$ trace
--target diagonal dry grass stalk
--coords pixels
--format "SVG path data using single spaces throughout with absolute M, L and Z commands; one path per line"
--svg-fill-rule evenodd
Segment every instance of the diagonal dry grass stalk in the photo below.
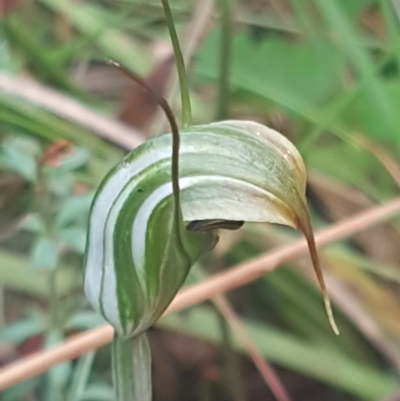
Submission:
M 144 141 L 145 137 L 143 133 L 116 120 L 111 118 L 102 116 L 98 111 L 93 110 L 77 101 L 49 87 L 43 85 L 34 80 L 18 76 L 11 75 L 0 72 L 0 94 L 7 94 L 19 98 L 36 105 L 50 112 L 89 130 L 101 137 L 127 149 L 131 149 L 136 147 Z
M 5 93 L 25 100 L 49 111 L 67 120 L 75 123 L 89 130 L 103 138 L 125 149 L 133 149 L 142 143 L 146 137 L 144 133 L 132 127 L 126 125 L 110 117 L 106 117 L 73 99 L 49 87 L 43 85 L 33 80 L 0 72 L 0 94 Z M 201 41 L 207 28 L 207 18 L 212 12 L 212 3 L 208 0 L 197 9 L 195 17 L 188 27 L 192 32 L 188 38 L 188 42 L 184 50 L 185 63 L 189 63 L 195 49 Z M 354 143 L 372 154 L 384 167 L 399 186 L 400 184 L 400 166 L 387 151 L 362 135 L 355 135 L 353 139 Z M 171 97 L 175 96 L 173 92 L 176 89 L 171 89 Z
M 274 395 L 277 401 L 292 401 L 289 395 L 280 379 L 268 362 L 261 354 L 254 343 L 245 325 L 241 321 L 234 309 L 230 304 L 226 296 L 222 295 L 219 295 L 211 299 L 215 307 L 220 313 L 231 328 L 234 335 L 242 345 L 249 358 L 250 358 L 266 384 L 270 389 Z M 206 280 L 207 276 L 203 269 L 195 265 L 193 268 L 194 275 L 198 277 L 199 280 Z
M 251 338 L 247 330 L 245 324 L 244 326 L 225 297 L 221 295 L 218 296 L 213 298 L 214 303 L 220 312 L 231 327 L 238 339 L 242 344 L 247 353 L 267 385 L 268 385 L 278 401 L 291 401 L 291 399 L 285 388 L 277 375 L 273 369 L 265 359 L 258 351 Z
M 215 275 L 197 285 L 191 287 L 181 291 L 172 303 L 166 313 L 168 313 L 186 308 L 248 283 L 271 271 L 283 264 L 307 252 L 308 248 L 305 240 L 299 240 L 292 244 L 280 247 L 243 263 L 236 267 Z M 7 366 L 3 370 L 0 374 L 0 390 L 3 390 L 15 384 L 28 379 L 44 372 L 53 366 L 61 362 L 73 359 L 84 353 L 107 344 L 113 337 L 113 328 L 108 325 L 104 326 L 82 333 L 71 338 L 61 345 L 50 350 L 42 351 Z M 344 221 L 332 225 L 316 234 L 316 243 L 320 247 L 335 241 L 343 239 L 363 230 L 400 212 L 400 196 L 382 205 L 376 206 L 360 213 Z

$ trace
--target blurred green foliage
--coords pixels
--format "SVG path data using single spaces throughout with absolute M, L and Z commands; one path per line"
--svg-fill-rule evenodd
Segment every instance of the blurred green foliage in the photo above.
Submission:
M 90 90 L 90 72 L 96 68 L 108 69 L 105 62 L 109 57 L 146 76 L 157 64 L 152 45 L 167 38 L 160 1 L 128 1 L 118 2 L 98 1 L 70 2 L 66 0 L 11 1 L 1 20 L 0 61 L 0 243 L 1 322 L 0 343 L 12 343 L 22 357 L 21 345 L 38 338 L 41 346 L 48 347 L 62 342 L 72 333 L 102 324 L 101 320 L 87 305 L 81 291 L 82 266 L 87 218 L 93 191 L 109 168 L 117 162 L 123 153 L 117 145 L 99 138 L 93 132 L 12 94 L 1 87 L 1 79 L 26 75 L 96 109 L 99 115 L 115 115 L 120 107 L 113 96 L 100 96 Z M 398 187 L 372 151 L 362 146 L 358 138 L 366 138 L 390 160 L 400 160 L 400 40 L 399 11 L 393 0 L 372 0 L 256 1 L 239 1 L 236 6 L 231 73 L 231 93 L 230 116 L 255 119 L 274 125 L 294 142 L 302 152 L 310 172 L 322 174 L 325 180 L 339 185 L 345 193 L 350 187 L 370 202 L 382 202 L 398 195 Z M 400 386 L 400 309 L 398 261 L 380 259 L 358 242 L 347 241 L 323 251 L 323 259 L 333 275 L 345 286 L 380 330 L 380 342 L 373 342 L 360 323 L 349 318 L 347 310 L 337 311 L 342 336 L 335 338 L 328 327 L 319 294 L 309 280 L 293 266 L 282 268 L 232 295 L 260 352 L 273 363 L 327 384 L 344 400 L 380 400 Z M 92 353 L 54 368 L 41 377 L 18 384 L 1 395 L 4 401 L 35 399 L 47 401 L 113 400 L 110 373 L 103 362 L 108 353 Z M 216 19 L 194 59 L 191 77 L 197 123 L 211 121 L 216 106 L 209 96 L 215 98 L 219 64 L 219 37 Z M 267 230 L 250 225 L 232 245 L 219 254 L 218 265 L 230 266 L 266 250 L 267 244 L 283 243 L 294 238 L 292 234 L 277 228 Z M 160 323 L 160 327 L 189 334 L 218 344 L 223 342 L 220 327 L 210 307 L 198 306 L 182 315 L 170 315 Z M 178 26 L 182 28 L 195 13 L 195 2 L 171 1 Z M 322 209 L 317 193 L 312 196 L 316 226 L 324 226 L 330 221 L 329 204 Z M 47 152 L 59 140 L 69 140 L 72 146 L 48 162 L 43 162 Z M 339 192 L 331 201 L 347 209 Z M 397 239 L 399 224 L 395 220 L 389 228 Z M 387 247 L 387 253 L 396 255 L 396 242 Z M 381 350 L 386 347 L 394 352 L 391 359 Z

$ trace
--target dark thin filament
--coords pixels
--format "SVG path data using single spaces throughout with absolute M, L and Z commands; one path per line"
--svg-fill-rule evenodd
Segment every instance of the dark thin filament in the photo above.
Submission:
M 179 176 L 179 158 L 180 138 L 179 129 L 173 112 L 167 101 L 149 85 L 139 75 L 114 61 L 110 61 L 110 63 L 143 88 L 151 95 L 164 112 L 167 118 L 171 128 L 172 138 L 172 148 L 171 167 L 172 185 L 175 202 L 174 210 L 176 219 L 180 218 L 180 199 Z

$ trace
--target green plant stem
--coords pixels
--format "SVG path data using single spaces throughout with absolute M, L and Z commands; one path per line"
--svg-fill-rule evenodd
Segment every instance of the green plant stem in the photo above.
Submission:
M 224 383 L 224 388 L 227 392 L 233 401 L 245 401 L 246 397 L 243 384 L 243 380 L 241 372 L 239 360 L 238 361 L 239 356 L 235 352 L 233 348 L 233 344 L 231 332 L 229 325 L 220 311 L 216 308 L 215 312 L 216 312 L 220 329 L 221 337 L 221 345 L 223 356 L 222 378 Z
M 4 326 L 5 328 L 5 301 L 4 303 L 5 288 L 2 283 L 1 285 L 0 283 L 0 328 L 1 330 Z
M 112 363 L 113 379 L 117 401 L 151 401 L 152 397 L 151 374 L 151 357 L 149 345 L 145 334 L 142 334 L 135 338 L 123 338 L 115 333 L 112 344 Z
M 69 392 L 67 400 L 70 401 L 82 400 L 83 396 L 91 371 L 95 354 L 95 351 L 91 351 L 86 354 L 80 357 L 76 366 L 73 376 L 72 381 L 71 388 Z
M 50 213 L 51 210 L 49 204 L 49 194 L 47 186 L 47 179 L 44 170 L 44 164 L 42 160 L 38 160 L 37 167 L 37 181 L 34 190 L 34 197 L 35 207 L 39 216 L 42 220 L 48 237 L 52 237 L 54 235 L 53 230 L 52 217 Z M 49 319 L 49 326 L 48 328 L 49 332 L 58 326 L 57 322 L 58 312 L 57 276 L 58 269 L 55 268 L 49 272 L 49 279 L 48 283 L 49 287 L 48 297 Z
M 232 52 L 232 20 L 231 16 L 232 0 L 218 0 L 218 4 L 220 11 L 220 41 L 219 80 L 218 101 L 216 117 L 217 120 L 222 120 L 227 118 L 229 108 L 230 88 L 230 75 Z
M 168 0 L 162 0 L 166 21 L 168 28 L 173 48 L 178 73 L 180 88 L 181 99 L 182 109 L 182 121 L 184 129 L 192 125 L 192 116 L 189 92 L 185 65 L 177 34 L 175 28 L 172 14 L 169 5 Z

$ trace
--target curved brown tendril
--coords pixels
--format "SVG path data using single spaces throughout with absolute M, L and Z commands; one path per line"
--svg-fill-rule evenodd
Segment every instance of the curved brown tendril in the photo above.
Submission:
M 125 74 L 128 77 L 138 84 L 150 94 L 165 113 L 171 128 L 172 138 L 172 144 L 171 171 L 173 194 L 175 201 L 175 216 L 177 219 L 180 215 L 180 199 L 179 176 L 179 159 L 180 137 L 178 125 L 173 112 L 166 99 L 155 91 L 150 85 L 146 83 L 144 79 L 134 72 L 121 65 L 113 60 L 109 60 L 109 63 Z

